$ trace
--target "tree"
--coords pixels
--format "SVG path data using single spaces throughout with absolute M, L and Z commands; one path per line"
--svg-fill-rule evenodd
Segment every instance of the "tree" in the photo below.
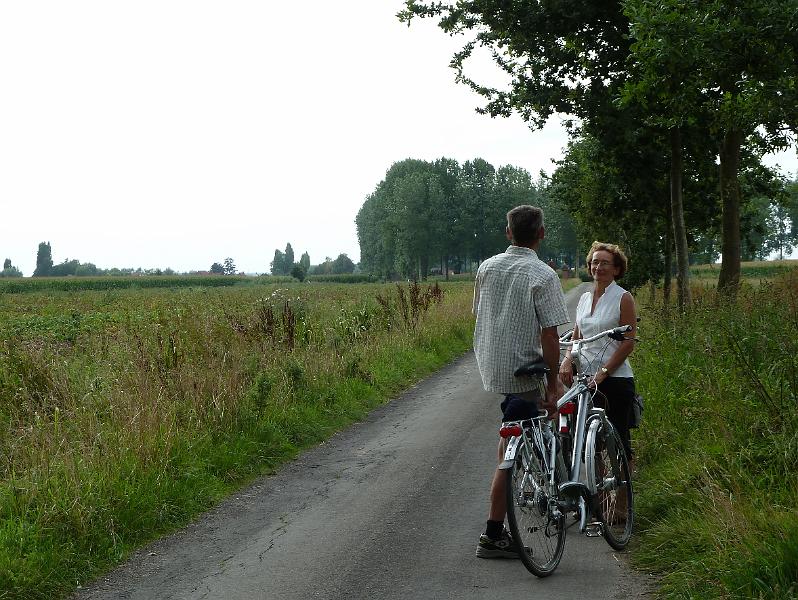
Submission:
M 8 258 L 6 258 L 3 265 L 3 269 L 0 273 L 0 277 L 5 277 L 9 278 L 14 277 L 22 277 L 22 273 L 20 270 L 13 266 L 11 260 Z
M 777 252 L 779 260 L 783 260 L 785 254 L 789 257 L 792 253 L 793 246 L 796 242 L 795 238 L 790 235 L 790 222 L 787 209 L 783 206 L 777 204 L 772 206 L 766 222 L 767 229 L 771 234 L 765 238 L 763 258 L 772 252 Z
M 80 262 L 76 259 L 71 260 L 67 259 L 63 261 L 63 262 L 53 266 L 49 273 L 50 276 L 57 277 L 72 276 L 76 275 Z
M 431 164 L 425 161 L 407 159 L 393 164 L 386 173 L 384 180 L 380 182 L 374 192 L 367 197 L 356 218 L 358 237 L 360 244 L 363 269 L 389 279 L 395 277 L 397 273 L 409 277 L 418 272 L 420 261 L 424 260 L 419 251 L 420 239 L 431 240 L 430 230 L 436 222 L 430 217 L 429 196 L 430 182 Z M 417 213 L 423 213 L 427 218 L 420 217 Z
M 223 265 L 217 262 L 214 262 L 210 268 L 210 272 L 214 274 L 220 274 L 220 275 L 225 273 Z
M 790 235 L 794 243 L 798 243 L 798 176 L 794 181 L 788 182 L 785 187 L 785 194 L 784 198 L 787 215 L 790 221 Z
M 353 273 L 355 266 L 353 262 L 346 254 L 342 253 L 332 262 L 332 274 L 346 274 Z
M 719 173 L 722 214 L 722 263 L 718 285 L 720 291 L 732 298 L 736 295 L 740 279 L 741 241 L 740 216 L 742 199 L 740 190 L 741 150 L 746 142 L 753 138 L 769 149 L 783 147 L 789 142 L 788 133 L 798 131 L 798 41 L 794 24 L 798 13 L 798 1 L 787 0 L 625 0 L 624 8 L 631 21 L 632 58 L 636 67 L 636 78 L 630 84 L 655 96 L 665 112 L 675 118 L 707 118 L 706 128 L 714 137 L 720 161 Z
M 657 281 L 663 274 L 663 254 L 667 245 L 660 232 L 665 231 L 667 198 L 664 185 L 641 180 L 629 171 L 649 168 L 649 175 L 665 178 L 661 168 L 646 164 L 651 158 L 638 146 L 639 157 L 616 156 L 617 148 L 613 143 L 611 152 L 594 136 L 585 135 L 570 142 L 565 157 L 559 162 L 548 190 L 548 201 L 544 208 L 554 205 L 553 217 L 557 217 L 557 210 L 570 213 L 574 221 L 579 250 L 574 252 L 573 260 L 582 259 L 593 240 L 611 241 L 622 246 L 629 257 L 632 266 L 624 279 L 624 285 L 631 288 L 638 287 L 648 281 Z M 659 191 L 660 196 L 644 195 L 647 205 L 636 205 L 631 201 L 642 195 L 638 190 L 644 185 Z M 624 160 L 634 161 L 626 166 Z M 545 219 L 548 224 L 549 207 Z
M 742 163 L 741 172 L 739 177 L 741 196 L 745 200 L 741 205 L 740 211 L 741 233 L 741 260 L 764 260 L 773 252 L 779 252 L 781 257 L 785 253 L 790 254 L 793 241 L 789 216 L 789 195 L 785 179 L 777 172 L 761 164 L 758 156 L 745 151 L 741 159 Z
M 285 270 L 285 255 L 279 250 L 275 249 L 274 258 L 270 265 L 272 275 L 279 275 L 284 274 Z
M 326 275 L 332 273 L 332 266 L 333 260 L 329 257 L 325 257 L 325 261 L 318 265 L 311 266 L 309 272 L 310 274 L 319 275 Z
M 423 2 L 419 0 L 407 0 L 406 9 L 399 14 L 399 19 L 409 23 L 415 17 L 437 17 L 441 28 L 450 35 L 462 34 L 469 37 L 451 62 L 457 79 L 485 98 L 485 104 L 476 111 L 493 116 L 509 116 L 515 111 L 533 128 L 541 128 L 552 114 L 559 113 L 577 116 L 582 122 L 582 133 L 574 131 L 576 141 L 582 134 L 600 142 L 605 150 L 610 146 L 620 151 L 627 147 L 629 140 L 622 134 L 632 132 L 635 141 L 645 139 L 638 114 L 619 105 L 617 99 L 627 77 L 626 62 L 629 54 L 628 21 L 619 3 L 521 0 L 510 2 L 503 0 L 461 0 L 457 2 Z M 475 81 L 466 74 L 468 61 L 478 46 L 486 49 L 510 80 L 504 90 Z M 661 204 L 659 193 L 650 187 L 654 183 L 663 185 L 657 170 L 650 178 L 644 170 L 637 173 L 648 187 L 644 194 L 624 198 L 624 208 L 639 198 L 654 199 Z M 666 220 L 658 219 L 654 236 L 649 229 L 649 240 L 658 242 Z M 582 206 L 587 206 L 590 200 L 577 193 L 569 195 Z M 613 226 L 601 229 L 603 239 L 613 239 L 609 233 L 618 229 Z M 563 185 L 569 178 L 559 178 L 558 187 L 564 193 Z M 609 226 L 613 223 L 605 218 L 597 222 Z M 653 254 L 649 253 L 648 263 L 654 266 Z M 612 158 L 613 165 L 623 165 L 622 161 Z M 644 209 L 638 213 L 648 217 L 650 212 Z M 601 188 L 591 184 L 582 190 Z M 644 186 L 640 183 L 634 186 L 635 191 Z M 597 221 L 583 220 L 595 226 Z
M 523 169 L 508 165 L 496 169 L 489 163 L 479 158 L 466 162 L 462 167 L 453 159 L 441 158 L 434 162 L 407 159 L 393 164 L 372 194 L 367 197 L 356 218 L 357 230 L 361 253 L 361 270 L 389 279 L 400 276 L 415 279 L 425 279 L 433 265 L 440 264 L 441 272 L 448 275 L 450 269 L 501 251 L 507 246 L 504 230 L 506 212 L 518 204 L 542 203 L 544 192 L 535 186 L 529 173 Z
M 223 271 L 225 275 L 234 275 L 236 272 L 236 267 L 234 262 L 232 258 L 228 257 L 223 260 Z
M 612 90 L 623 73 L 628 50 L 628 21 L 615 2 L 575 2 L 568 0 L 552 0 L 544 3 L 534 0 L 463 0 L 453 3 L 407 0 L 406 7 L 397 17 L 408 24 L 416 17 L 440 17 L 439 26 L 448 34 L 472 34 L 471 38 L 453 58 L 450 64 L 455 69 L 458 82 L 465 83 L 488 101 L 477 111 L 492 116 L 508 116 L 515 111 L 534 127 L 540 128 L 554 112 L 575 115 L 582 119 L 590 117 L 600 108 L 606 109 L 612 98 Z M 511 79 L 509 88 L 502 90 L 476 82 L 466 75 L 466 64 L 476 47 L 485 47 L 499 66 Z
M 794 183 L 785 181 L 775 173 L 770 182 L 774 187 L 769 190 L 756 190 L 760 193 L 764 193 L 766 199 L 758 198 L 759 202 L 765 205 L 764 215 L 759 213 L 760 218 L 764 216 L 764 222 L 756 229 L 763 234 L 759 249 L 759 258 L 764 259 L 776 252 L 779 260 L 791 255 L 794 247 L 798 242 L 798 230 L 795 226 L 795 206 Z M 743 221 L 742 227 L 744 252 L 749 247 L 750 227 Z
M 300 263 L 295 263 L 290 274 L 293 277 L 301 282 L 305 281 L 306 274 L 305 270 Z
M 284 274 L 290 274 L 293 268 L 294 264 L 294 252 L 292 247 L 290 243 L 287 243 L 285 250 L 284 259 Z
M 100 271 L 93 263 L 84 263 L 82 264 L 78 263 L 75 270 L 74 275 L 77 276 L 87 277 L 88 276 L 96 276 L 102 273 Z
M 494 166 L 480 158 L 470 161 L 466 161 L 462 168 L 461 200 L 465 209 L 464 214 L 471 218 L 466 220 L 467 239 L 471 244 L 471 254 L 480 262 L 492 253 L 487 248 L 486 236 L 489 231 L 497 227 L 504 229 L 502 223 L 507 221 L 503 218 L 490 218 L 494 216 L 493 203 L 496 172 Z
M 53 264 L 51 246 L 49 242 L 40 242 L 38 249 L 36 263 L 36 267 L 33 274 L 34 277 L 51 275 L 50 274 L 53 268 Z
M 581 256 L 582 252 L 576 234 L 576 226 L 568 205 L 562 196 L 556 192 L 553 186 L 552 179 L 541 172 L 536 187 L 536 195 L 535 202 L 544 212 L 545 237 L 540 249 L 539 254 L 545 261 L 552 260 L 558 265 L 566 263 L 577 267 L 577 254 Z
M 428 168 L 408 175 L 397 182 L 394 191 L 397 211 L 396 215 L 397 231 L 397 260 L 396 267 L 403 276 L 413 279 L 426 279 L 429 269 L 430 255 L 435 242 L 434 232 L 436 227 L 435 208 L 441 204 L 442 190 L 432 170 Z
M 310 258 L 308 253 L 304 252 L 300 258 L 299 264 L 300 266 L 306 274 L 309 272 L 310 266 Z
M 463 231 L 464 224 L 462 210 L 462 169 L 456 160 L 443 157 L 433 162 L 433 168 L 442 194 L 439 205 L 434 208 L 434 229 L 433 236 L 436 242 L 434 250 L 438 252 L 441 263 L 441 271 L 448 281 L 451 261 L 457 257 L 463 258 L 464 254 L 463 245 L 464 240 Z
M 399 20 L 409 22 L 416 17 L 438 17 L 440 27 L 448 34 L 470 35 L 451 63 L 460 81 L 487 99 L 478 112 L 503 117 L 517 111 L 532 127 L 541 127 L 554 112 L 577 116 L 585 133 L 600 141 L 604 148 L 622 154 L 623 146 L 608 143 L 614 132 L 631 132 L 634 140 L 644 140 L 646 135 L 668 133 L 666 150 L 660 155 L 671 158 L 672 168 L 666 182 L 671 188 L 671 209 L 654 232 L 666 240 L 666 257 L 675 238 L 682 282 L 679 293 L 688 293 L 687 253 L 691 229 L 686 213 L 693 208 L 681 199 L 687 147 L 693 147 L 692 159 L 702 155 L 711 142 L 714 157 L 720 157 L 719 182 L 724 260 L 719 285 L 733 294 L 739 281 L 740 239 L 739 215 L 741 203 L 739 180 L 741 146 L 758 131 L 766 148 L 784 146 L 789 131 L 795 132 L 798 109 L 796 17 L 798 12 L 797 0 L 625 0 L 621 3 L 520 0 L 461 0 L 455 3 L 408 0 Z M 504 90 L 471 80 L 466 71 L 467 61 L 478 47 L 484 47 L 511 80 Z M 642 195 L 630 196 L 628 200 L 646 216 L 647 202 L 637 204 L 640 198 L 662 199 L 658 190 L 650 189 Z M 622 97 L 635 97 L 637 105 L 622 104 Z M 656 182 L 641 171 L 640 181 Z M 622 167 L 624 163 L 616 157 L 612 162 Z

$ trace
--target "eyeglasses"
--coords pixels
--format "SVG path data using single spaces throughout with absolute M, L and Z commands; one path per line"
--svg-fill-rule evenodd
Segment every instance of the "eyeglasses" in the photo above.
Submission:
M 594 267 L 600 267 L 598 266 L 604 267 L 615 266 L 612 262 L 604 260 L 592 260 L 590 264 Z

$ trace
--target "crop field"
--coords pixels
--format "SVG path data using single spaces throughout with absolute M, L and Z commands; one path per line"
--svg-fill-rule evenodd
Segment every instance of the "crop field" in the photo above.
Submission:
M 449 362 L 470 347 L 472 331 L 471 281 L 425 285 L 367 284 L 249 284 L 224 287 L 115 288 L 72 292 L 52 290 L 0 294 L 0 597 L 57 598 L 122 559 L 133 548 L 184 523 L 234 489 L 351 422 L 415 380 Z
M 772 279 L 798 268 L 798 260 L 782 260 L 778 261 L 753 261 L 741 263 L 741 278 L 745 280 L 749 283 L 756 283 L 756 281 L 763 279 Z M 695 265 L 691 267 L 691 277 L 695 278 L 698 282 L 702 282 L 709 280 L 717 281 L 721 266 L 720 264 L 713 264 L 711 265 Z

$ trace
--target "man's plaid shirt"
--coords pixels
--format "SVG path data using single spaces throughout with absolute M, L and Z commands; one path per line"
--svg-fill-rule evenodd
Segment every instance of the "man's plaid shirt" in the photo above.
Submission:
M 500 393 L 518 393 L 531 390 L 534 386 L 530 380 L 516 378 L 513 374 L 518 367 L 542 357 L 541 328 L 555 326 L 570 322 L 560 280 L 555 272 L 538 258 L 535 250 L 511 245 L 505 252 L 485 260 L 478 269 L 474 292 L 473 311 L 476 316 L 476 325 L 474 335 L 474 349 L 484 388 L 488 391 Z

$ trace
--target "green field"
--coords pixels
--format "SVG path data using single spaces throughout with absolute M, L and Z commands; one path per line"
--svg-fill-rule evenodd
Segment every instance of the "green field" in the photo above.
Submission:
M 764 279 L 771 279 L 779 276 L 798 268 L 798 259 L 791 260 L 769 261 L 754 261 L 741 263 L 741 278 L 751 283 Z M 711 265 L 696 265 L 691 267 L 690 271 L 693 278 L 700 281 L 717 280 L 721 266 L 720 264 L 713 264 Z
M 187 522 L 237 488 L 356 419 L 414 381 L 452 360 L 472 345 L 471 280 L 421 285 L 371 284 L 275 283 L 249 278 L 230 286 L 126 287 L 69 291 L 28 289 L 23 293 L 0 293 L 0 598 L 58 598 L 125 558 L 132 549 Z M 798 271 L 776 264 L 754 264 L 735 304 L 717 299 L 710 276 L 693 286 L 695 305 L 684 314 L 653 305 L 642 308 L 641 342 L 632 358 L 638 384 L 647 401 L 642 428 L 634 434 L 640 472 L 636 489 L 638 520 L 630 556 L 638 567 L 661 575 L 663 598 L 796 598 L 798 573 L 798 437 L 798 367 Z
M 235 489 L 358 418 L 412 382 L 451 361 L 471 346 L 471 282 L 419 286 L 386 284 L 262 284 L 245 282 L 229 287 L 130 287 L 72 292 L 52 290 L 0 295 L 0 598 L 56 598 L 123 559 L 135 547 L 185 523 Z

